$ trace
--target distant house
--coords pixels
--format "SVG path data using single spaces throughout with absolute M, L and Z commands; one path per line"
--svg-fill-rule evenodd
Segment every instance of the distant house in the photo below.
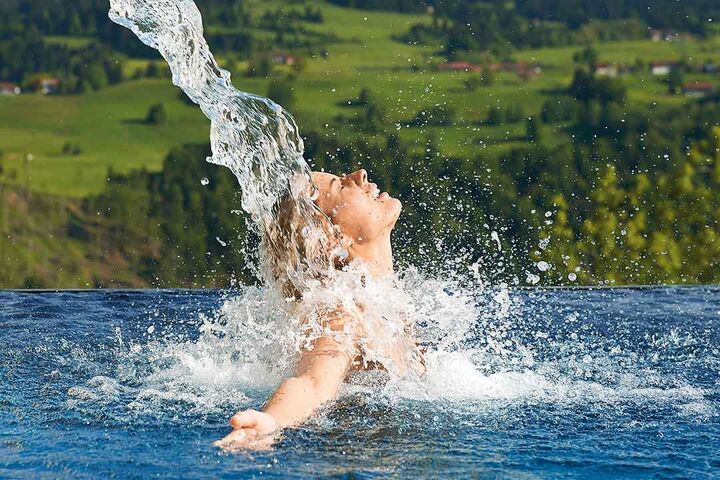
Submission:
M 440 64 L 437 68 L 441 71 L 471 72 L 479 72 L 482 70 L 482 66 L 472 64 L 467 62 L 445 62 L 447 63 Z
M 273 55 L 271 59 L 273 63 L 283 65 L 287 65 L 291 66 L 297 64 L 297 57 L 293 55 L 282 53 L 278 53 Z
M 653 42 L 666 41 L 671 41 L 678 36 L 678 33 L 674 31 L 658 29 L 651 29 L 649 33 L 651 38 Z
M 682 90 L 683 94 L 693 97 L 703 97 L 713 93 L 716 90 L 713 84 L 706 82 L 690 82 L 682 85 Z
M 692 39 L 692 35 L 673 30 L 652 29 L 648 32 L 650 37 L 654 42 L 667 41 L 674 41 L 687 40 Z
M 45 95 L 53 94 L 57 93 L 59 89 L 60 83 L 59 79 L 50 77 L 48 78 L 43 78 L 40 82 L 40 91 Z
M 594 65 L 594 71 L 597 76 L 612 77 L 617 77 L 619 72 L 618 66 L 614 64 L 603 63 L 599 63 Z
M 522 62 L 518 62 L 514 64 L 514 70 L 516 74 L 525 79 L 536 77 L 542 73 L 542 67 L 538 64 Z
M 720 71 L 720 66 L 714 63 L 710 62 L 706 63 L 701 66 L 701 72 L 703 73 L 710 74 L 719 73 Z
M 650 69 L 652 74 L 658 76 L 665 76 L 669 75 L 671 71 L 680 66 L 679 62 L 671 61 L 660 61 L 656 62 L 650 62 Z
M 22 93 L 20 88 L 17 84 L 10 82 L 0 82 L 0 95 L 7 96 L 14 96 L 19 95 Z
M 513 62 L 504 62 L 500 63 L 494 63 L 489 66 L 489 68 L 493 71 L 514 72 L 515 70 L 515 65 L 517 65 Z

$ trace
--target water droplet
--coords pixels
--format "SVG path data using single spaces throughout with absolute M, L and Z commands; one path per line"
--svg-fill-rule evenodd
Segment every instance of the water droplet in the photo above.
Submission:
M 491 238 L 496 242 L 498 250 L 501 251 L 502 251 L 502 245 L 497 232 L 496 231 L 492 231 L 491 234 Z
M 221 246 L 226 247 L 227 245 L 227 243 L 222 240 L 218 237 L 216 237 L 216 240 Z
M 208 178 L 206 177 L 205 177 L 201 179 L 201 183 L 204 187 L 205 186 L 209 185 L 210 182 Z
M 536 267 L 542 272 L 548 271 L 551 267 L 552 266 L 548 263 L 544 261 L 539 261 L 541 262 L 537 262 Z
M 156 326 L 152 325 L 147 328 L 147 333 L 149 334 L 153 334 L 155 331 L 155 327 Z
M 568 275 L 568 279 L 573 282 L 577 280 L 577 275 L 575 273 L 571 273 Z

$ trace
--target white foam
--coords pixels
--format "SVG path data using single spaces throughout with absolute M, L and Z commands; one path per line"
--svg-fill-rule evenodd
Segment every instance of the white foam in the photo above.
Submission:
M 418 324 L 419 335 L 433 344 L 425 355 L 426 372 L 422 377 L 396 376 L 378 371 L 355 374 L 342 392 L 387 402 L 412 401 L 460 405 L 465 409 L 483 404 L 491 409 L 497 402 L 555 406 L 592 405 L 604 408 L 626 405 L 661 406 L 673 408 L 678 414 L 690 417 L 710 417 L 718 414 L 705 390 L 642 365 L 642 357 L 624 345 L 597 349 L 597 339 L 586 344 L 582 337 L 571 333 L 566 341 L 553 340 L 550 332 L 536 331 L 535 335 L 542 343 L 530 346 L 515 338 L 512 323 L 519 301 L 509 290 L 489 291 L 482 297 L 470 295 L 456 283 L 424 278 L 414 271 L 402 276 L 410 294 L 403 298 Z M 160 339 L 143 344 L 119 343 L 120 358 L 117 378 L 96 377 L 84 385 L 72 388 L 67 392 L 72 405 L 104 399 L 117 400 L 121 393 L 130 397 L 128 411 L 146 413 L 183 405 L 196 413 L 218 412 L 242 406 L 259 406 L 268 393 L 292 372 L 301 340 L 280 299 L 259 288 L 248 287 L 235 297 L 226 300 L 214 317 L 204 319 L 196 342 Z M 390 292 L 372 291 L 378 296 L 375 308 L 388 308 L 395 299 Z M 687 344 L 675 331 L 655 340 L 657 344 Z M 577 322 L 570 314 L 567 321 L 573 326 Z

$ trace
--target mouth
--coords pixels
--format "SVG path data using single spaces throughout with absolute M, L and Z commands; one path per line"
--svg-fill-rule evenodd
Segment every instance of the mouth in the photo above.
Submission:
M 374 200 L 380 200 L 380 201 L 388 199 L 390 196 L 388 192 L 382 192 L 375 183 L 368 183 L 365 192 L 368 196 Z
M 379 189 L 376 184 L 373 183 L 369 185 L 369 189 L 367 191 L 371 198 L 376 199 L 388 194 L 385 192 L 381 193 Z

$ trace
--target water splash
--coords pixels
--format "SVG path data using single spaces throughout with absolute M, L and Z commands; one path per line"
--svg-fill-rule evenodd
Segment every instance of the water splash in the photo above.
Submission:
M 111 0 L 109 15 L 111 20 L 133 31 L 143 43 L 158 50 L 167 62 L 172 73 L 172 80 L 194 103 L 198 104 L 211 123 L 210 135 L 212 154 L 208 161 L 229 168 L 237 178 L 242 189 L 242 207 L 258 221 L 272 221 L 273 205 L 294 186 L 300 191 L 309 184 L 309 168 L 303 157 L 304 146 L 293 118 L 280 106 L 268 99 L 240 91 L 233 87 L 229 72 L 219 67 L 204 38 L 201 14 L 192 0 Z
M 211 122 L 210 139 L 212 154 L 207 161 L 229 168 L 238 180 L 241 190 L 241 205 L 250 217 L 263 242 L 259 258 L 261 265 L 248 265 L 249 271 L 256 271 L 264 282 L 291 286 L 298 291 L 304 291 L 308 282 L 323 276 L 332 276 L 333 258 L 342 254 L 335 232 L 324 229 L 324 219 L 312 201 L 316 191 L 308 164 L 303 157 L 304 145 L 292 116 L 276 103 L 268 99 L 240 91 L 233 87 L 229 72 L 219 67 L 204 38 L 201 14 L 192 0 L 111 0 L 109 14 L 111 20 L 133 31 L 141 41 L 160 52 L 170 67 L 173 82 L 198 106 Z M 278 226 L 278 219 L 282 214 L 292 212 L 289 231 Z
M 487 289 L 424 277 L 415 271 L 402 276 L 419 319 L 418 335 L 433 346 L 427 356 L 428 374 L 418 381 L 391 378 L 380 371 L 356 373 L 342 390 L 339 400 L 300 429 L 287 431 L 276 451 L 240 459 L 217 456 L 209 442 L 227 432 L 227 413 L 239 408 L 257 408 L 286 373 L 292 359 L 284 357 L 283 334 L 292 327 L 263 289 L 249 286 L 225 297 L 215 292 L 101 292 L 38 294 L 1 292 L 0 362 L 0 421 L 5 433 L 3 449 L 9 468 L 102 476 L 111 468 L 115 476 L 146 476 L 160 467 L 178 477 L 192 471 L 214 475 L 238 475 L 239 466 L 257 469 L 249 476 L 337 474 L 338 467 L 349 469 L 387 468 L 384 476 L 424 476 L 437 470 L 436 458 L 458 470 L 460 476 L 471 476 L 484 464 L 490 477 L 522 463 L 524 476 L 557 477 L 557 465 L 591 465 L 591 472 L 606 472 L 611 461 L 623 464 L 629 452 L 638 452 L 627 476 L 643 476 L 667 465 L 668 478 L 712 478 L 718 466 L 710 460 L 720 437 L 720 322 L 720 290 L 715 287 L 586 291 Z M 280 461 L 280 470 L 266 471 L 272 459 Z M 129 464 L 142 466 L 128 474 Z M 282 328 L 267 330 L 272 322 Z M 703 466 L 690 472 L 689 464 Z
M 429 349 L 425 356 L 427 371 L 422 377 L 400 377 L 377 371 L 357 371 L 344 388 L 340 399 L 360 396 L 360 401 L 391 405 L 423 401 L 422 409 L 476 410 L 501 411 L 508 405 L 527 406 L 572 412 L 589 407 L 606 419 L 619 410 L 638 409 L 645 411 L 671 410 L 688 418 L 711 418 L 720 414 L 712 397 L 718 386 L 698 381 L 691 372 L 717 368 L 720 351 L 704 343 L 695 326 L 682 330 L 637 317 L 623 324 L 620 307 L 594 325 L 610 300 L 597 293 L 586 296 L 576 291 L 566 297 L 588 311 L 577 310 L 556 292 L 541 297 L 503 287 L 479 292 L 454 282 L 427 278 L 415 271 L 407 271 L 402 278 L 417 326 L 417 335 Z M 67 391 L 67 406 L 74 410 L 95 410 L 99 400 L 121 407 L 131 415 L 118 417 L 121 423 L 136 423 L 137 417 L 177 410 L 188 416 L 215 414 L 241 406 L 256 407 L 280 381 L 291 374 L 300 345 L 307 340 L 299 333 L 298 319 L 280 308 L 284 300 L 259 287 L 248 287 L 228 298 L 212 315 L 200 317 L 199 335 L 172 337 L 159 333 L 142 338 L 118 339 L 114 355 L 117 360 L 117 372 L 99 375 Z M 394 298 L 386 294 L 377 304 L 388 310 Z M 653 319 L 672 314 L 667 312 L 648 316 Z M 684 371 L 674 370 L 682 363 Z
M 158 50 L 169 64 L 173 83 L 182 89 L 211 121 L 210 140 L 213 155 L 207 161 L 230 168 L 238 180 L 242 191 L 242 206 L 255 223 L 262 239 L 259 268 L 253 268 L 268 285 L 276 288 L 287 297 L 302 298 L 294 312 L 287 313 L 295 320 L 295 331 L 304 331 L 306 343 L 294 343 L 298 349 L 321 335 L 331 335 L 342 341 L 348 341 L 346 333 L 328 330 L 327 323 L 328 313 L 341 308 L 351 331 L 360 332 L 360 346 L 366 361 L 377 361 L 393 372 L 418 371 L 420 359 L 408 329 L 409 317 L 394 304 L 378 303 L 380 291 L 390 289 L 401 297 L 402 293 L 393 281 L 361 280 L 370 276 L 361 265 L 350 265 L 343 273 L 335 270 L 335 258 L 346 256 L 338 232 L 313 203 L 318 191 L 312 183 L 310 170 L 303 157 L 303 143 L 293 118 L 277 104 L 268 99 L 242 92 L 232 86 L 229 73 L 218 66 L 204 38 L 200 12 L 192 0 L 111 0 L 109 16 L 115 22 L 130 29 L 146 44 Z
M 377 374 L 359 374 L 347 392 L 360 391 L 370 382 L 372 392 L 381 392 L 390 399 L 525 400 L 535 402 L 635 401 L 682 398 L 689 412 L 703 406 L 703 391 L 646 367 L 654 361 L 639 348 L 635 348 L 633 335 L 628 335 L 626 343 L 617 344 L 594 332 L 564 332 L 581 326 L 570 316 L 553 331 L 538 324 L 537 319 L 518 318 L 517 298 L 504 286 L 490 290 L 454 272 L 431 279 L 409 268 L 393 286 L 373 281 L 358 285 L 356 272 L 339 273 L 331 289 L 308 289 L 307 300 L 315 312 L 293 311 L 278 290 L 246 288 L 237 298 L 228 300 L 215 317 L 204 321 L 200 339 L 175 342 L 164 339 L 124 349 L 128 378 L 141 385 L 131 405 L 139 411 L 179 395 L 181 400 L 210 411 L 229 398 L 249 398 L 249 390 L 269 388 L 290 372 L 297 353 L 309 337 L 299 334 L 321 304 L 341 303 L 349 298 L 371 299 L 363 313 L 372 332 L 364 342 L 368 357 L 392 366 L 392 344 L 374 344 L 370 339 L 397 338 L 399 318 L 412 318 L 418 338 L 428 345 L 427 374 L 422 378 L 383 377 L 382 384 L 375 383 Z M 212 163 L 228 167 L 236 176 L 242 189 L 242 206 L 258 225 L 267 227 L 276 221 L 278 201 L 288 196 L 304 201 L 311 199 L 310 171 L 303 157 L 303 144 L 292 117 L 273 101 L 238 91 L 231 85 L 229 73 L 219 68 L 204 39 L 200 14 L 192 0 L 111 0 L 111 20 L 132 29 L 143 42 L 159 50 L 170 66 L 174 82 L 197 104 L 211 121 Z M 67 394 L 74 400 L 103 395 L 122 395 L 113 380 L 99 377 Z M 499 235 L 493 231 L 491 237 L 502 251 Z M 546 271 L 552 266 L 540 261 L 536 269 Z M 540 280 L 536 273 L 527 273 L 531 284 Z M 324 236 L 317 229 L 306 236 Z M 150 359 L 158 365 L 143 366 Z M 351 312 L 358 304 L 345 305 Z

